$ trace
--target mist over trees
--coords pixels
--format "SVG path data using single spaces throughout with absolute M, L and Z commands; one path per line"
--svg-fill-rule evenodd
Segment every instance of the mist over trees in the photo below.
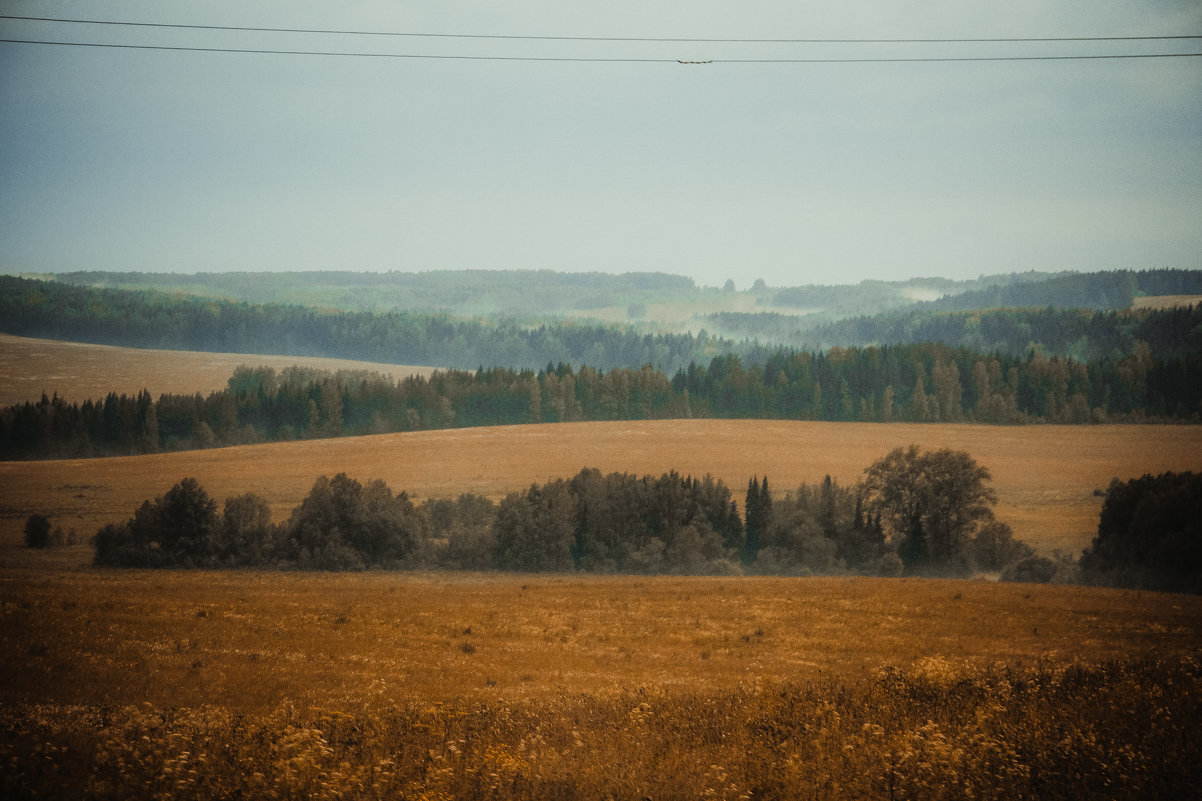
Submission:
M 1015 282 L 917 304 L 901 295 L 899 287 L 883 282 L 877 294 L 872 281 L 853 287 L 815 287 L 794 289 L 820 308 L 867 298 L 869 317 L 860 311 L 821 312 L 793 315 L 724 312 L 701 317 L 712 333 L 640 333 L 628 328 L 567 322 L 542 315 L 519 321 L 499 313 L 458 319 L 445 314 L 377 310 L 329 312 L 330 294 L 309 297 L 314 307 L 240 302 L 150 291 L 76 285 L 67 280 L 100 280 L 116 286 L 140 286 L 141 274 L 79 274 L 48 282 L 0 276 L 0 330 L 12 334 L 135 347 L 336 357 L 396 364 L 418 364 L 465 369 L 486 365 L 535 370 L 548 363 L 588 364 L 598 369 L 636 369 L 647 363 L 670 373 L 721 354 L 735 354 L 749 364 L 762 364 L 782 347 L 813 351 L 841 347 L 932 343 L 1023 358 L 1033 350 L 1078 361 L 1119 360 L 1131 354 L 1138 341 L 1149 344 L 1156 358 L 1198 357 L 1200 310 L 1129 310 L 1133 292 L 1202 292 L 1202 272 L 1161 270 L 1136 273 L 1095 273 L 1035 282 L 1017 280 L 1023 276 L 994 276 L 989 281 L 1009 279 Z M 576 291 L 575 305 L 589 305 L 590 291 L 613 291 L 629 314 L 647 300 L 625 302 L 629 292 L 660 293 L 686 292 L 663 275 L 581 276 L 500 273 L 512 290 L 519 275 L 533 281 L 526 295 L 555 290 L 564 303 Z M 488 273 L 437 273 L 446 284 L 429 291 L 466 297 L 499 280 Z M 187 278 L 216 286 L 250 284 L 247 274 L 219 274 Z M 910 308 L 880 314 L 889 297 Z M 958 283 L 924 278 L 923 283 L 951 289 Z M 263 286 L 274 286 L 281 276 L 266 274 Z M 1125 303 L 1097 301 L 1119 293 Z M 339 274 L 320 274 L 334 287 Z M 756 299 L 780 301 L 761 291 Z M 411 303 L 398 304 L 398 308 L 422 308 Z M 1031 297 L 1006 294 L 1021 289 Z M 721 330 L 734 340 L 712 335 Z M 349 273 L 349 280 L 371 277 Z
M 535 369 L 549 362 L 587 363 L 601 369 L 652 364 L 672 371 L 697 359 L 735 348 L 734 344 L 699 334 L 645 334 L 598 325 L 557 323 L 528 326 L 508 319 L 495 322 L 410 312 L 328 312 L 297 305 L 260 305 L 140 291 L 85 287 L 62 283 L 0 276 L 0 330 L 16 335 L 143 348 L 332 357 L 396 364 L 429 365 L 470 370 L 482 365 Z
M 822 325 L 806 325 L 806 319 L 778 313 L 720 313 L 705 317 L 710 329 L 728 337 L 751 338 L 817 352 L 837 347 L 914 344 L 930 342 L 965 348 L 979 353 L 1024 357 L 1035 350 L 1048 357 L 1068 357 L 1082 363 L 1121 359 L 1133 353 L 1138 343 L 1145 343 L 1158 358 L 1173 359 L 1195 356 L 1202 351 L 1202 305 L 1178 308 L 1113 311 L 1096 311 L 1072 308 L 1003 308 L 966 311 L 935 311 L 925 305 L 892 313 L 853 317 Z

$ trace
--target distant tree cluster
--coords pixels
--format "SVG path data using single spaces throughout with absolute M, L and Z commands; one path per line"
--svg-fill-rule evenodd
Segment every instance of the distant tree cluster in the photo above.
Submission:
M 570 480 L 558 480 L 512 493 L 498 503 L 467 493 L 456 499 L 430 499 L 418 506 L 403 492 L 395 495 L 381 480 L 362 484 L 344 474 L 320 478 L 285 523 L 272 524 L 266 500 L 251 493 L 226 500 L 223 512 L 194 479 L 184 479 L 161 497 L 143 504 L 129 521 L 105 526 L 95 535 L 96 564 L 105 566 L 218 568 L 225 567 L 272 566 L 325 570 L 397 569 L 411 567 L 481 570 L 665 573 L 734 571 L 742 541 L 742 522 L 728 487 L 710 477 L 696 479 L 671 473 L 658 478 L 585 470 Z
M 1106 493 L 1097 534 L 1089 548 L 1081 555 L 1080 566 L 1084 579 L 1090 583 L 1121 587 L 1202 594 L 1202 474 L 1169 472 L 1154 476 L 1148 475 L 1125 482 L 1113 481 Z
M 320 478 L 286 522 L 273 524 L 266 501 L 253 493 L 228 498 L 222 511 L 194 479 L 185 479 L 159 498 L 144 503 L 129 521 L 105 526 L 96 534 L 96 564 L 109 566 L 209 568 L 259 566 L 328 570 L 423 568 L 541 572 L 810 575 L 829 574 L 965 576 L 976 570 L 1000 571 L 1034 555 L 1030 548 L 1014 539 L 1008 526 L 993 519 L 988 472 L 961 451 L 921 452 L 915 447 L 896 450 L 867 468 L 864 481 L 846 489 L 830 479 L 774 499 L 766 477 L 750 480 L 741 515 L 730 487 L 709 476 L 700 479 L 671 472 L 658 477 L 584 470 L 570 479 L 558 479 L 508 495 L 498 503 L 472 494 L 414 504 L 405 492 L 395 494 L 380 480 L 364 484 L 343 474 Z

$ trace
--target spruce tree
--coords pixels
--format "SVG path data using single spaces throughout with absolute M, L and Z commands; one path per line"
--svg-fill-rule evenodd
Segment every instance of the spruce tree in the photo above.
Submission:
M 749 480 L 744 509 L 745 523 L 745 538 L 742 559 L 745 564 L 752 564 L 755 560 L 760 546 L 761 526 L 761 491 L 758 476 Z

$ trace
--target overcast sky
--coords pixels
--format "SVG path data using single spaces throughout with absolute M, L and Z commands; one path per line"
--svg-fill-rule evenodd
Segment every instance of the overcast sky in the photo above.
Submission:
M 1043 55 L 1202 52 L 1202 39 L 1176 41 L 938 44 L 754 44 L 341 36 L 139 28 L 0 20 L 0 38 L 179 46 L 485 56 L 668 59 L 668 63 L 361 58 L 0 44 L 0 271 L 420 270 L 473 268 L 672 272 L 712 285 L 837 283 L 932 274 L 956 278 L 1035 269 L 1202 268 L 1202 58 L 946 63 L 674 63 L 681 60 Z M 804 3 L 775 0 L 618 0 L 588 4 L 546 0 L 403 2 L 0 2 L 4 14 L 167 23 L 513 36 L 717 38 L 960 38 L 1202 35 L 1202 4 L 1196 0 L 971 1 L 967 0 L 864 0 Z

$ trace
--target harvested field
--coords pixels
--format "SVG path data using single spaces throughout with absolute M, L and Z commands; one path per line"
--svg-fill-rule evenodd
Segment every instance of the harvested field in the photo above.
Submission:
M 658 798 L 962 798 L 1181 798 L 1188 797 L 1199 781 L 1198 706 L 1202 598 L 1087 588 L 905 579 L 649 578 L 386 573 L 340 574 L 0 569 L 6 599 L 0 610 L 0 694 L 0 788 L 7 797 L 199 798 Z
M 237 366 L 268 366 L 278 370 L 294 365 L 323 370 L 367 370 L 392 376 L 396 381 L 411 375 L 429 375 L 436 368 L 392 365 L 324 358 L 138 349 L 22 337 L 0 334 L 0 405 L 8 406 L 55 394 L 74 402 L 102 398 L 111 393 L 134 395 L 146 388 L 154 398 L 164 394 L 207 394 L 224 388 Z
M 370 705 L 494 698 L 520 699 L 579 693 L 610 693 L 642 687 L 708 693 L 752 683 L 864 678 L 883 663 L 907 666 L 936 656 L 958 670 L 1001 662 L 1020 667 L 1048 657 L 1058 661 L 1197 656 L 1202 639 L 1202 598 L 1072 587 L 927 580 L 658 577 L 583 577 L 388 573 L 342 574 L 86 570 L 50 572 L 7 569 L 1 647 L 26 658 L 6 661 L 0 672 L 3 702 L 104 703 L 119 706 L 148 702 L 156 706 L 217 704 L 236 711 L 268 710 L 285 701 L 347 711 Z
M 1173 470 L 1202 470 L 1202 426 L 997 426 L 691 420 L 562 424 L 448 430 L 275 444 L 109 459 L 0 463 L 0 541 L 5 559 L 18 559 L 22 525 L 30 513 L 44 513 L 64 528 L 91 535 L 102 523 L 128 518 L 142 501 L 162 494 L 183 477 L 194 477 L 219 501 L 232 494 L 255 492 L 266 497 L 279 521 L 308 493 L 316 477 L 343 472 L 361 480 L 377 478 L 420 499 L 472 492 L 496 498 L 552 478 L 571 476 L 587 465 L 605 472 L 711 474 L 729 483 L 739 497 L 752 475 L 767 476 L 778 494 L 805 482 L 817 483 L 828 473 L 843 485 L 856 481 L 866 466 L 896 446 L 963 449 L 991 471 L 999 500 L 997 516 L 1013 526 L 1017 535 L 1043 551 L 1079 552 L 1093 539 L 1104 490 L 1113 478 L 1126 479 Z M 84 562 L 91 556 L 81 548 L 78 558 Z

